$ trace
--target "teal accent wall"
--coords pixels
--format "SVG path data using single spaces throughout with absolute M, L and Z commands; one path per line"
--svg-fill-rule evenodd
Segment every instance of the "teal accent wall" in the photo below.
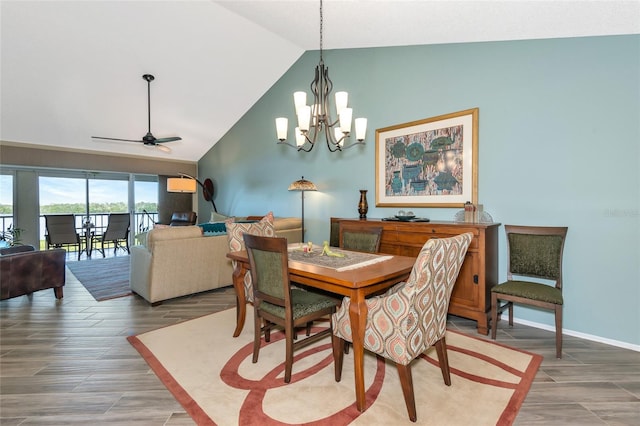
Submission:
M 319 192 L 305 192 L 306 239 L 319 243 L 329 238 L 329 217 L 356 217 L 360 189 L 368 189 L 369 217 L 387 217 L 399 209 L 375 207 L 375 129 L 472 108 L 479 107 L 479 202 L 501 224 L 564 225 L 569 227 L 565 251 L 564 325 L 565 329 L 640 346 L 640 35 L 579 38 L 324 51 L 324 59 L 336 90 L 348 90 L 355 117 L 368 117 L 367 145 L 332 154 L 321 144 L 308 154 L 277 144 L 274 119 L 280 115 L 290 117 L 290 141 L 294 118 L 292 92 L 308 89 L 318 58 L 318 52 L 306 52 L 199 162 L 199 176 L 212 176 L 216 185 L 216 202 L 219 212 L 231 215 L 263 214 L 270 210 L 277 216 L 300 216 L 300 193 L 287 191 L 288 185 L 303 176 L 316 184 Z M 545 312 L 516 307 L 516 317 L 553 326 L 553 315 Z M 418 216 L 450 221 L 459 209 L 411 208 Z M 500 230 L 500 280 L 505 278 L 505 240 L 502 226 Z M 200 207 L 199 217 L 207 217 L 209 205 Z

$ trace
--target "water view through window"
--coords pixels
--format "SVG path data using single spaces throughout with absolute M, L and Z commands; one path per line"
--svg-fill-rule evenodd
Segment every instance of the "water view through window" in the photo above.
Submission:
M 134 176 L 131 195 L 129 190 L 130 184 L 128 175 L 121 175 L 120 177 L 108 176 L 104 178 L 94 177 L 73 177 L 39 176 L 39 194 L 40 214 L 75 214 L 77 226 L 81 227 L 82 222 L 88 218 L 95 226 L 97 230 L 104 230 L 108 222 L 108 213 L 119 213 L 134 212 L 134 222 L 131 227 L 131 232 L 135 234 L 137 229 L 143 227 L 144 223 L 143 210 L 153 215 L 157 213 L 158 184 L 156 176 Z M 41 219 L 41 239 L 44 239 L 45 228 L 43 219 Z M 146 222 L 150 222 L 147 216 Z

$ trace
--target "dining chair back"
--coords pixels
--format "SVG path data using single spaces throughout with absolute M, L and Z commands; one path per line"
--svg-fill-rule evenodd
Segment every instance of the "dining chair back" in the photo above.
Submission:
M 71 214 L 62 214 L 58 215 L 44 215 L 46 231 L 45 236 L 47 250 L 52 247 L 57 248 L 65 246 L 77 246 L 78 259 L 79 261 L 82 250 L 81 245 L 81 239 L 76 229 L 75 220 L 75 215 Z
M 352 223 L 340 222 L 339 227 L 339 247 L 349 250 L 364 252 L 375 253 L 379 252 L 380 245 L 383 228 L 379 227 L 364 226 L 356 223 Z
M 453 237 L 440 239 L 434 238 L 428 240 L 423 246 L 417 258 L 407 281 L 397 284 L 382 295 L 366 299 L 367 319 L 364 334 L 364 348 L 394 362 L 398 371 L 406 405 L 410 420 L 415 422 L 417 418 L 410 363 L 430 347 L 435 346 L 444 382 L 448 387 L 451 383 L 445 336 L 447 315 L 452 290 L 473 236 L 470 232 Z M 346 297 L 333 317 L 333 351 L 335 367 L 335 380 L 340 382 L 344 353 L 344 343 L 353 341 L 350 320 L 350 299 Z
M 104 233 L 95 237 L 96 244 L 100 241 L 100 247 L 98 249 L 105 258 L 105 244 L 113 243 L 114 247 L 114 255 L 119 247 L 130 253 L 129 244 L 130 221 L 130 217 L 129 213 L 110 213 L 108 217 L 108 222 L 107 227 Z
M 295 350 L 313 343 L 331 334 L 331 326 L 306 337 L 295 339 L 295 328 L 305 326 L 310 322 L 326 317 L 330 322 L 330 315 L 335 312 L 338 300 L 313 292 L 291 287 L 289 276 L 287 244 L 286 238 L 266 237 L 244 234 L 243 238 L 248 255 L 253 285 L 254 327 L 253 364 L 258 361 L 262 335 L 264 334 L 265 341 L 270 343 L 270 334 L 273 324 L 284 328 L 286 345 L 285 354 L 285 384 L 291 381 L 293 354 Z
M 491 291 L 491 338 L 496 340 L 498 316 L 507 308 L 509 315 L 509 325 L 513 326 L 513 310 L 514 304 L 523 304 L 553 311 L 555 319 L 556 357 L 562 358 L 562 316 L 563 298 L 562 289 L 563 283 L 562 264 L 564 245 L 568 227 L 552 227 L 505 225 L 505 231 L 507 238 L 507 281 L 493 287 Z
M 270 212 L 257 222 L 235 222 L 234 218 L 225 219 L 225 225 L 230 252 L 240 251 L 245 249 L 243 235 L 248 234 L 270 237 L 275 237 L 274 218 L 272 212 Z M 253 294 L 251 274 L 248 270 L 243 278 L 243 282 L 245 293 L 245 298 L 247 302 L 253 302 Z M 232 260 L 232 267 L 236 269 L 236 262 Z

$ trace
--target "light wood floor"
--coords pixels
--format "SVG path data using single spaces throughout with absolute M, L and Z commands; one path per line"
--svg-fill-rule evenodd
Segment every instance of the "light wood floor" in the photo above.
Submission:
M 30 297 L 24 296 L 0 302 L 0 424 L 5 425 L 90 425 L 189 425 L 193 422 L 126 340 L 126 336 L 137 334 L 235 306 L 232 287 L 168 301 L 153 308 L 136 295 L 97 303 L 78 282 L 70 282 L 65 286 L 63 301 L 56 301 L 52 290 L 39 291 Z M 519 325 L 510 328 L 502 321 L 499 325 L 498 342 L 544 355 L 544 361 L 516 420 L 517 425 L 640 425 L 640 353 L 571 337 L 565 336 L 563 360 L 556 360 L 553 333 Z M 475 335 L 475 322 L 452 317 L 449 326 Z

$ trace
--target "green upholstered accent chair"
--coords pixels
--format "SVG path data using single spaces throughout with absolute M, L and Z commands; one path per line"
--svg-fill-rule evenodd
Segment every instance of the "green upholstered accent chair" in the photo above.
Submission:
M 394 362 L 398 371 L 408 414 L 411 421 L 416 422 L 417 416 L 411 369 L 411 362 L 432 346 L 435 346 L 444 382 L 447 386 L 451 385 L 451 381 L 445 336 L 448 309 L 453 288 L 466 255 L 468 247 L 473 237 L 472 233 L 466 233 L 450 238 L 432 238 L 425 243 L 417 257 L 408 280 L 397 284 L 383 294 L 366 299 L 367 319 L 364 334 L 364 348 Z M 332 317 L 333 336 L 332 341 L 336 382 L 341 380 L 345 341 L 352 342 L 352 330 L 349 313 L 351 301 L 349 297 L 345 297 L 340 307 Z
M 363 252 L 376 253 L 379 251 L 382 232 L 382 227 L 376 227 L 364 226 L 354 223 L 344 223 L 340 222 L 339 229 L 339 247 L 347 250 L 351 250 Z
M 562 286 L 563 282 L 562 271 L 562 260 L 567 227 L 548 227 L 504 225 L 507 238 L 507 281 L 492 288 L 491 317 L 492 339 L 496 339 L 498 315 L 505 309 L 509 308 L 509 324 L 513 326 L 513 303 L 534 306 L 553 311 L 555 316 L 556 340 L 556 358 L 562 358 L 562 313 L 563 303 Z M 517 277 L 527 277 L 537 279 L 541 281 L 545 280 L 551 284 L 517 279 Z M 506 302 L 500 306 L 500 301 Z
M 287 238 L 265 237 L 245 233 L 243 237 L 249 260 L 252 280 L 254 315 L 254 327 L 253 364 L 258 361 L 262 333 L 264 333 L 266 343 L 270 341 L 270 332 L 273 325 L 284 327 L 286 347 L 284 383 L 290 383 L 294 351 L 331 335 L 331 327 L 304 338 L 295 339 L 295 328 L 307 325 L 310 322 L 326 317 L 330 320 L 330 315 L 336 311 L 338 300 L 312 292 L 291 287 L 288 268 Z

